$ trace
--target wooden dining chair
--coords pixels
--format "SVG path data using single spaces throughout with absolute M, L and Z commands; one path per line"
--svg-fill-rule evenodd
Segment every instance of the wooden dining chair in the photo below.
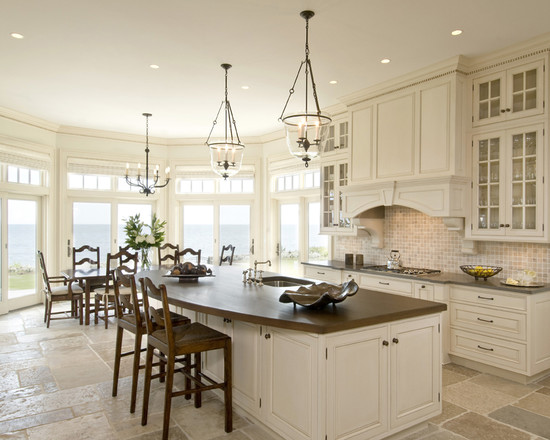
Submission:
M 230 265 L 232 265 L 235 250 L 235 246 L 234 246 L 230 244 L 226 246 L 222 246 L 222 248 L 219 265 L 220 265 L 221 267 L 222 263 L 226 262 Z M 223 256 L 225 255 L 223 254 L 227 251 L 228 255 Z
M 194 404 L 196 408 L 202 407 L 202 392 L 214 389 L 222 389 L 224 394 L 225 418 L 225 432 L 229 433 L 233 430 L 232 419 L 232 357 L 231 338 L 225 334 L 197 322 L 185 325 L 173 326 L 169 314 L 169 307 L 166 286 L 162 284 L 158 287 L 148 278 L 139 278 L 142 287 L 147 333 L 147 347 L 142 415 L 141 425 L 146 425 L 147 421 L 151 380 L 158 377 L 164 377 L 166 382 L 165 389 L 163 428 L 162 440 L 168 440 L 171 405 L 172 398 L 183 395 L 187 396 L 194 395 Z M 205 351 L 222 349 L 224 354 L 224 375 L 223 382 L 217 382 L 201 371 L 201 354 Z M 173 389 L 174 381 L 174 375 L 177 371 L 185 376 L 185 388 L 178 391 Z M 166 371 L 161 371 L 157 374 L 152 374 L 153 359 L 156 355 L 162 362 L 166 363 Z M 149 297 L 156 299 L 161 298 L 163 314 L 150 306 Z M 183 365 L 176 369 L 176 364 Z
M 166 261 L 169 262 L 166 264 L 177 264 L 177 255 L 179 251 L 179 244 L 174 245 L 170 243 L 166 243 L 159 247 L 158 248 L 158 264 L 161 265 Z
M 140 301 L 138 295 L 135 278 L 133 274 L 125 274 L 119 266 L 112 274 L 116 316 L 117 320 L 117 330 L 115 350 L 115 357 L 113 377 L 112 396 L 117 396 L 121 358 L 133 355 L 132 382 L 131 390 L 130 413 L 135 412 L 139 370 L 145 368 L 145 365 L 140 362 L 142 352 L 146 351 L 146 348 L 141 349 L 143 335 L 146 335 L 146 328 L 145 317 L 139 306 Z M 134 347 L 132 351 L 122 352 L 123 339 L 124 329 L 134 335 Z M 170 319 L 173 325 L 190 324 L 190 319 L 174 312 L 170 312 Z M 163 315 L 163 310 L 161 309 L 156 311 Z M 155 366 L 161 366 L 159 361 Z
M 189 254 L 197 257 L 197 261 L 196 265 L 200 265 L 201 259 L 201 250 L 195 251 L 194 249 L 190 248 L 186 248 L 181 251 L 176 252 L 176 263 L 185 262 L 184 257 L 185 259 L 185 255 Z
M 106 329 L 108 328 L 109 310 L 115 310 L 115 295 L 113 287 L 112 273 L 116 268 L 120 268 L 123 273 L 136 275 L 138 267 L 138 254 L 122 250 L 114 254 L 108 253 L 106 260 L 106 274 L 103 289 L 95 289 L 94 308 L 94 323 L 98 325 L 99 319 L 104 320 Z
M 93 247 L 89 245 L 84 245 L 78 248 L 73 247 L 72 252 L 72 268 L 75 269 L 80 268 L 77 266 L 82 266 L 86 264 L 91 267 L 100 268 L 100 247 Z
M 43 254 L 39 249 L 37 253 L 43 281 L 44 305 L 44 321 L 48 329 L 52 320 L 74 318 L 79 317 L 81 326 L 83 322 L 83 296 L 84 292 L 82 288 L 75 282 L 62 276 L 49 277 L 47 271 Z M 52 306 L 54 302 L 59 302 L 62 301 L 70 301 L 70 310 L 66 311 L 60 311 L 52 312 Z M 64 283 L 62 285 L 52 288 L 50 283 Z M 61 315 L 65 316 L 55 317 L 51 315 Z

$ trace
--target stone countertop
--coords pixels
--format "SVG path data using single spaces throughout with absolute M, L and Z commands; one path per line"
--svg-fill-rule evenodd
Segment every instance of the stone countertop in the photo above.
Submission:
M 291 304 L 279 303 L 279 297 L 288 288 L 242 284 L 242 268 L 227 266 L 218 266 L 213 268 L 215 276 L 200 278 L 194 282 L 179 283 L 177 278 L 166 277 L 167 269 L 151 270 L 138 273 L 137 277 L 149 276 L 156 285 L 166 284 L 170 304 L 199 312 L 242 321 L 288 329 L 323 334 L 362 327 L 446 311 L 446 304 L 361 289 L 353 296 L 334 306 L 330 305 L 320 310 L 313 310 Z
M 521 287 L 505 285 L 501 283 L 502 279 L 493 277 L 486 280 L 481 279 L 476 281 L 474 277 L 461 273 L 445 273 L 443 272 L 435 274 L 419 275 L 419 276 L 364 269 L 349 265 L 345 265 L 345 262 L 334 260 L 302 262 L 302 264 L 349 271 L 353 271 L 364 274 L 402 278 L 419 281 L 423 281 L 437 283 L 462 285 L 470 287 L 491 289 L 506 292 L 511 292 L 531 294 L 550 291 L 550 284 L 545 284 L 540 287 Z M 367 263 L 363 266 L 376 265 L 376 263 Z

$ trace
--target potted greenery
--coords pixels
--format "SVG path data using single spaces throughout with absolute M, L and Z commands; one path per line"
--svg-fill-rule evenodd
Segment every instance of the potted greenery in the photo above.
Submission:
M 127 237 L 125 243 L 133 249 L 141 251 L 141 263 L 142 269 L 148 269 L 151 265 L 150 249 L 153 247 L 159 247 L 165 239 L 165 229 L 166 221 L 161 222 L 154 213 L 152 217 L 152 221 L 150 225 L 145 224 L 140 218 L 140 213 L 129 217 L 124 228 Z

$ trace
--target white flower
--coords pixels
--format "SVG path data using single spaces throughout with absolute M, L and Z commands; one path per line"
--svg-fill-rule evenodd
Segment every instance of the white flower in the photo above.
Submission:
M 146 240 L 146 237 L 141 235 L 137 235 L 135 239 L 136 244 L 138 244 Z
M 145 239 L 145 241 L 149 244 L 155 244 L 155 238 L 153 234 L 149 234 Z

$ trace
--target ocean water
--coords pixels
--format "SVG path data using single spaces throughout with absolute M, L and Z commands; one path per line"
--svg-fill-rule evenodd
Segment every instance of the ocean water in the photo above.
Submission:
M 8 266 L 17 265 L 35 267 L 35 244 L 36 238 L 34 225 L 10 225 L 8 236 Z M 110 249 L 110 226 L 93 224 L 89 225 L 76 224 L 74 228 L 74 248 L 87 244 L 100 247 L 101 259 L 104 261 Z M 249 228 L 245 225 L 222 225 L 220 232 L 220 251 L 221 245 L 232 244 L 236 247 L 235 255 L 238 259 L 247 258 L 250 253 L 250 241 Z M 212 227 L 207 225 L 191 225 L 186 225 L 184 243 L 186 247 L 202 248 L 204 257 L 212 257 Z M 298 249 L 298 236 L 294 234 L 292 225 L 283 225 L 282 235 L 286 238 L 284 248 L 290 251 Z M 326 239 L 322 236 L 313 236 L 310 243 L 312 247 L 324 245 Z M 118 231 L 119 237 L 124 237 L 124 229 L 121 225 Z M 124 238 L 119 244 L 124 246 Z

